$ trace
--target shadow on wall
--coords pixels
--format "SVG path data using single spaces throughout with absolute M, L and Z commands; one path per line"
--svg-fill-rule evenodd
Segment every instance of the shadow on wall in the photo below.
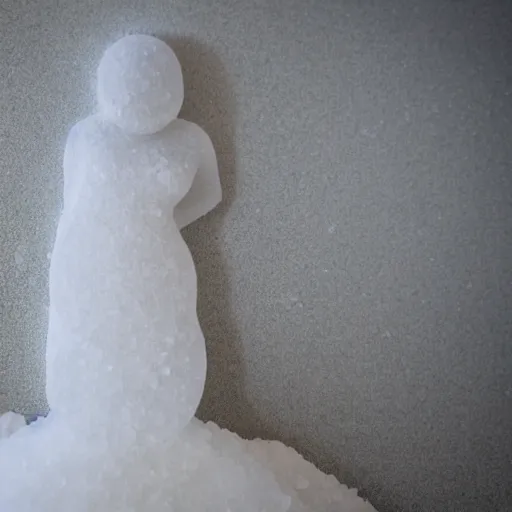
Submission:
M 222 427 L 229 428 L 243 435 L 250 435 L 249 429 L 255 418 L 245 393 L 245 378 L 242 342 L 232 313 L 228 270 L 222 254 L 221 230 L 225 215 L 234 199 L 236 187 L 236 156 L 234 136 L 235 116 L 235 102 L 221 62 L 205 45 L 191 38 L 163 38 L 174 50 L 182 66 L 185 85 L 185 100 L 180 116 L 201 126 L 211 136 L 217 155 L 223 194 L 222 202 L 214 211 L 184 230 L 183 235 L 192 253 L 196 266 L 198 278 L 198 315 L 206 340 L 208 363 L 207 379 L 204 393 L 197 415 L 204 421 L 213 420 Z

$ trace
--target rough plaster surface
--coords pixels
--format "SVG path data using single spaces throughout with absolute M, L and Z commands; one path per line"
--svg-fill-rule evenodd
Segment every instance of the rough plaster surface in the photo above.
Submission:
M 428 511 L 503 511 L 512 509 L 512 167 L 512 16 L 509 2 L 417 0 L 383 2 L 291 0 L 278 1 L 92 0 L 85 2 L 6 0 L 0 5 L 0 322 L 0 406 L 29 413 L 45 410 L 43 354 L 46 325 L 48 253 L 52 245 L 61 201 L 63 144 L 69 127 L 91 112 L 94 71 L 103 50 L 118 37 L 131 32 L 150 32 L 172 43 L 184 67 L 187 99 L 182 116 L 201 124 L 213 138 L 220 162 L 225 200 L 221 208 L 185 231 L 198 267 L 200 293 L 199 312 L 209 348 L 209 376 L 200 414 L 247 436 L 279 437 L 346 482 L 359 485 L 382 512 L 395 510 Z

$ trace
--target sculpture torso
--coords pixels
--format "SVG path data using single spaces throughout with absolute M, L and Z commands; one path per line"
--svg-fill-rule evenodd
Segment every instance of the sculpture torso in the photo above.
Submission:
M 100 410 L 113 412 L 133 425 L 144 408 L 159 409 L 167 403 L 168 410 L 160 420 L 172 432 L 175 419 L 180 418 L 178 430 L 185 416 L 192 417 L 202 395 L 206 366 L 204 342 L 196 315 L 196 275 L 191 255 L 173 219 L 173 209 L 189 190 L 199 165 L 201 149 L 195 125 L 176 119 L 167 128 L 151 136 L 129 135 L 116 126 L 97 117 L 91 117 L 76 125 L 70 135 L 64 161 L 65 183 L 64 211 L 60 222 L 50 270 L 50 326 L 47 349 L 48 397 L 53 409 L 71 416 Z M 75 401 L 76 389 L 95 388 L 90 405 Z

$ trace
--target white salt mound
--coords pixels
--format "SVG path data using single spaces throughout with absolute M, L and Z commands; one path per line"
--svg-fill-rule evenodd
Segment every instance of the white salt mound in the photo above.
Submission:
M 64 154 L 64 207 L 51 257 L 49 324 L 47 342 L 47 394 L 52 413 L 26 427 L 21 416 L 9 413 L 0 417 L 0 512 L 263 512 L 369 512 L 375 509 L 331 476 L 326 476 L 292 450 L 277 442 L 242 440 L 235 434 L 193 418 L 202 394 L 206 372 L 205 343 L 196 313 L 197 285 L 193 261 L 179 229 L 212 210 L 220 202 L 221 192 L 215 152 L 209 138 L 198 126 L 176 118 L 184 97 L 180 65 L 169 46 L 149 36 L 130 36 L 117 42 L 105 53 L 98 71 L 98 114 L 79 122 L 71 131 Z
M 246 441 L 212 423 L 205 424 L 193 418 L 174 443 L 164 440 L 154 440 L 154 445 L 139 445 L 135 439 L 132 446 L 122 454 L 110 452 L 107 445 L 84 446 L 74 434 L 58 425 L 56 419 L 49 418 L 32 424 L 0 443 L 0 511 L 5 512 L 48 512 L 52 511 L 99 512 L 129 511 L 146 512 L 192 512 L 203 511 L 262 512 L 376 512 L 372 506 L 357 496 L 356 491 L 338 483 L 335 478 L 322 473 L 293 450 L 275 441 Z

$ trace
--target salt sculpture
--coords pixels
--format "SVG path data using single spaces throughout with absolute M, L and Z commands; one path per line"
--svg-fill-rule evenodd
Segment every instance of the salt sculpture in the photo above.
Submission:
M 286 512 L 371 512 L 374 508 L 332 477 L 326 476 L 292 450 L 277 442 L 245 441 L 212 423 L 204 424 L 193 417 L 203 391 L 206 368 L 205 347 L 196 312 L 196 277 L 192 258 L 178 230 L 209 212 L 222 198 L 215 154 L 209 137 L 197 126 L 177 118 L 183 99 L 183 83 L 179 62 L 168 45 L 153 37 L 138 35 L 122 38 L 105 52 L 98 70 L 98 113 L 78 123 L 70 132 L 64 155 L 64 204 L 50 265 L 50 314 L 47 347 L 47 393 L 51 411 L 47 418 L 20 428 L 19 417 L 10 412 L 0 418 L 4 438 L 0 442 L 0 512 L 96 511 L 193 512 L 203 511 Z

